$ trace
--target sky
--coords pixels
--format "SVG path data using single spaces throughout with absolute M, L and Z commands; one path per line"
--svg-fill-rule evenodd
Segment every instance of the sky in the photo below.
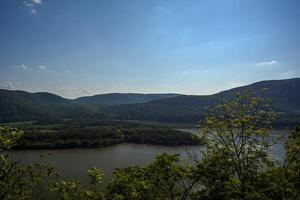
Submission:
M 176 93 L 200 95 L 210 94 L 235 87 L 263 80 L 292 78 L 300 76 L 300 0 L 294 0 L 0 0 L 0 89 L 23 90 L 31 92 L 51 92 L 67 98 L 114 92 L 158 93 Z

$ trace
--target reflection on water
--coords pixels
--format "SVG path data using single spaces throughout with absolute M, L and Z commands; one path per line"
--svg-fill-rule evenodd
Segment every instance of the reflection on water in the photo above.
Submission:
M 206 147 L 202 146 L 192 146 L 170 147 L 151 145 L 123 144 L 103 148 L 93 149 L 77 149 L 55 150 L 26 150 L 14 151 L 11 153 L 14 158 L 20 160 L 22 163 L 27 164 L 33 163 L 39 161 L 40 154 L 46 154 L 52 151 L 52 155 L 47 158 L 48 162 L 60 172 L 66 178 L 79 180 L 87 184 L 88 179 L 86 174 L 86 170 L 91 167 L 94 166 L 101 168 L 105 171 L 104 183 L 111 179 L 112 174 L 115 168 L 122 168 L 130 166 L 144 166 L 152 162 L 157 154 L 165 152 L 171 154 L 180 154 L 180 159 L 185 160 L 188 156 L 188 152 L 200 151 Z
M 104 170 L 105 174 L 104 183 L 105 184 L 111 179 L 113 171 L 117 168 L 121 168 L 138 165 L 139 166 L 144 166 L 152 162 L 156 155 L 165 152 L 171 154 L 180 154 L 181 161 L 187 160 L 189 152 L 197 152 L 200 157 L 201 155 L 200 151 L 205 151 L 205 146 L 190 146 L 170 147 L 154 145 L 121 144 L 108 147 L 92 149 L 77 149 L 55 150 L 23 150 L 10 152 L 15 159 L 22 161 L 20 162 L 27 164 L 33 163 L 39 161 L 40 155 L 52 152 L 53 155 L 49 156 L 47 160 L 54 167 L 62 174 L 64 178 L 80 180 L 84 183 L 88 183 L 88 178 L 86 172 L 88 168 L 95 166 Z M 284 142 L 287 137 L 284 137 L 280 142 L 272 147 L 270 154 L 275 158 L 280 160 L 283 159 L 285 153 L 284 146 Z M 272 137 L 275 138 L 281 137 L 282 133 L 278 131 L 272 131 Z M 197 129 L 185 129 L 185 131 L 196 133 Z

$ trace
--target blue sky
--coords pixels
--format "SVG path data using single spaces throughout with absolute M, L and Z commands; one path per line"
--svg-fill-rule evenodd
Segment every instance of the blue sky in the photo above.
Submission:
M 168 92 L 191 94 L 208 94 L 262 80 L 300 77 L 300 0 L 75 0 L 0 0 L 0 88 L 25 90 L 32 92 L 45 91 L 55 93 L 68 98 L 102 93 L 119 92 L 163 93 Z

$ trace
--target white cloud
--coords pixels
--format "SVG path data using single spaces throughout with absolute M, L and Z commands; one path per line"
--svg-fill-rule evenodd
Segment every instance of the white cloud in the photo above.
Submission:
M 272 61 L 259 62 L 255 64 L 258 66 L 269 66 L 274 65 L 279 63 L 279 62 L 275 60 L 270 60 Z
M 31 9 L 31 13 L 32 15 L 36 15 L 37 13 L 36 9 Z
M 31 69 L 29 67 L 23 64 L 21 65 L 17 65 L 13 66 L 14 69 L 18 69 L 27 70 Z
M 32 0 L 30 1 L 36 4 L 41 4 L 42 2 L 42 0 Z
M 22 64 L 23 65 L 16 65 L 11 68 L 15 69 L 28 70 L 38 70 L 36 69 L 41 70 L 46 70 L 49 68 L 46 66 L 42 65 L 34 67 L 32 67 L 34 66 L 30 67 L 26 65 Z
M 30 68 L 25 65 L 22 65 L 19 67 L 25 70 L 29 69 Z
M 41 4 L 44 2 L 41 0 L 25 0 L 24 3 L 24 5 L 30 9 L 30 13 L 33 15 L 36 15 L 37 13 L 36 6 Z
M 230 88 L 234 88 L 239 87 L 245 85 L 244 83 L 238 81 L 234 81 L 232 82 L 231 82 L 228 84 Z
M 15 90 L 20 86 L 23 84 L 21 82 L 7 81 L 0 81 L 0 88 L 5 89 L 11 90 Z
M 87 95 L 93 93 L 91 91 L 85 88 L 84 88 L 81 93 L 83 94 L 81 95 Z
M 80 88 L 74 88 L 64 87 L 60 87 L 56 89 L 57 93 L 62 96 L 70 98 L 74 98 L 78 97 L 92 94 L 92 93 L 89 89 L 85 88 L 84 89 Z
M 24 0 L 24 5 L 28 7 L 34 7 L 35 6 L 34 3 L 29 2 L 25 1 Z
M 42 70 L 46 70 L 49 69 L 45 66 L 37 66 L 38 69 Z
M 287 70 L 289 71 L 283 72 L 283 76 L 286 78 L 290 78 L 293 74 L 293 71 L 291 70 Z

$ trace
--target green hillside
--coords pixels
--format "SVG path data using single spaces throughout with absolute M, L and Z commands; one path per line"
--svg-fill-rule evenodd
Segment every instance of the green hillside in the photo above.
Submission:
M 263 94 L 266 98 L 272 98 L 274 110 L 280 113 L 281 119 L 285 118 L 294 121 L 300 120 L 300 78 L 295 79 L 264 81 L 255 83 L 247 86 L 240 87 L 225 91 L 212 95 L 202 96 L 186 95 L 178 96 L 173 98 L 157 100 L 142 104 L 124 105 L 109 107 L 102 109 L 102 113 L 109 113 L 114 117 L 118 119 L 152 120 L 157 121 L 177 122 L 196 123 L 202 118 L 206 111 L 206 107 L 219 103 L 224 99 L 233 98 L 236 93 L 245 91 L 247 89 L 254 91 L 258 97 L 262 95 L 261 91 L 267 87 L 267 91 Z M 287 119 L 284 123 L 288 123 Z
M 16 91 L 0 90 L 0 122 L 32 120 L 43 120 L 45 121 L 55 119 L 95 119 L 99 120 L 108 119 L 131 120 L 142 120 L 163 122 L 188 123 L 196 123 L 203 118 L 206 111 L 206 107 L 219 103 L 224 99 L 232 98 L 237 92 L 241 92 L 247 89 L 254 91 L 258 97 L 262 95 L 261 90 L 268 88 L 264 96 L 272 99 L 274 110 L 279 113 L 281 123 L 288 125 L 299 121 L 300 117 L 300 77 L 294 79 L 263 81 L 225 91 L 212 95 L 199 96 L 195 95 L 159 94 L 149 94 L 117 93 L 98 95 L 87 97 L 83 97 L 73 100 L 65 99 L 56 95 L 48 93 L 31 93 L 20 91 Z

